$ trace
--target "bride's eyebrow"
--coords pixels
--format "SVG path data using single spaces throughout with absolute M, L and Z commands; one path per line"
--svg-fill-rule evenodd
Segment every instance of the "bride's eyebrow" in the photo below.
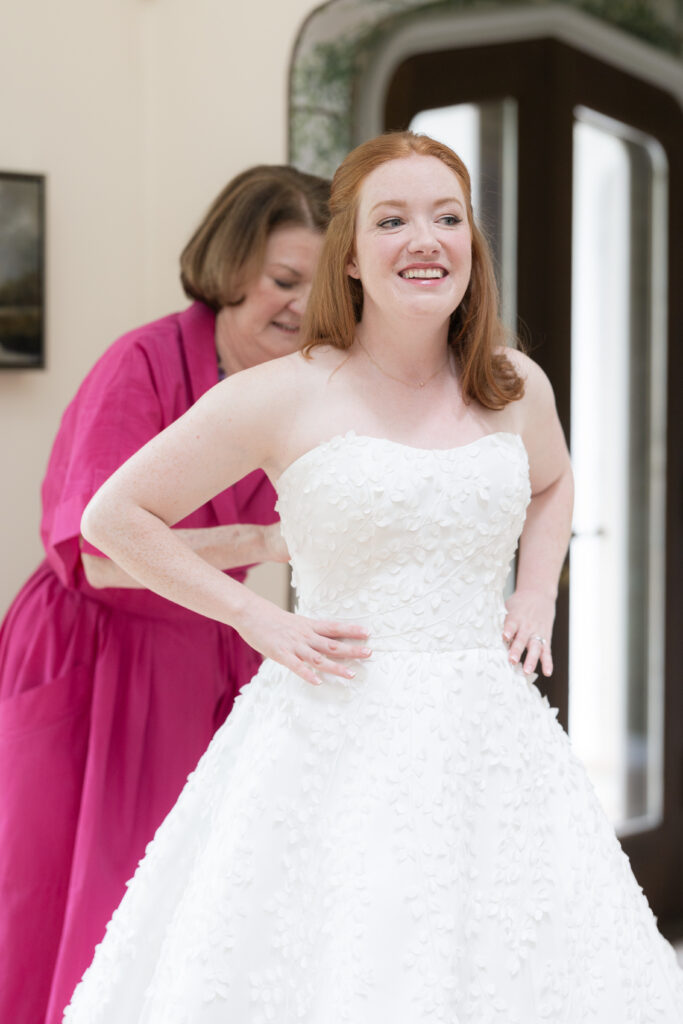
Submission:
M 435 207 L 439 207 L 439 206 L 456 204 L 462 208 L 463 204 L 459 198 L 455 196 L 451 196 L 436 201 Z
M 407 204 L 405 201 L 392 199 L 386 199 L 378 202 L 371 208 L 370 213 L 372 213 L 377 209 L 383 206 L 389 206 L 399 208 L 404 208 Z
M 393 208 L 404 208 L 408 205 L 407 201 L 395 199 L 387 199 L 377 202 L 370 210 L 371 215 L 375 210 L 384 206 L 389 206 Z M 433 204 L 435 208 L 445 205 L 456 204 L 462 208 L 463 204 L 459 197 L 451 196 L 438 199 Z

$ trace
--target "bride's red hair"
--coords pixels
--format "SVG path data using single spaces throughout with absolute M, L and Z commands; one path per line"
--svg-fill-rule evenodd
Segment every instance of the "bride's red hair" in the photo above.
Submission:
M 406 131 L 385 134 L 361 144 L 346 157 L 333 176 L 330 204 L 331 217 L 302 327 L 303 351 L 306 356 L 315 346 L 325 344 L 344 350 L 353 344 L 356 326 L 362 317 L 363 299 L 362 283 L 347 274 L 347 266 L 354 252 L 356 215 L 361 184 L 372 171 L 383 163 L 415 154 L 438 158 L 457 175 L 464 194 L 472 239 L 472 273 L 465 296 L 451 317 L 449 340 L 460 369 L 463 398 L 474 399 L 489 409 L 502 409 L 508 402 L 521 398 L 524 392 L 523 381 L 499 347 L 505 344 L 506 331 L 499 318 L 498 292 L 490 252 L 485 238 L 475 223 L 472 210 L 470 177 L 465 165 L 451 149 L 430 137 Z

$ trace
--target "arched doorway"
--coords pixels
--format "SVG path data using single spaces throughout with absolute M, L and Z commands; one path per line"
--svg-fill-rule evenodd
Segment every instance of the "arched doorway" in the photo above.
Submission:
M 683 379 L 681 352 L 672 339 L 683 336 L 683 308 L 678 290 L 666 283 L 682 280 L 679 239 L 683 228 L 682 198 L 667 183 L 683 180 L 683 69 L 664 53 L 665 25 L 656 50 L 571 9 L 537 7 L 478 11 L 477 6 L 383 4 L 384 20 L 353 25 L 352 4 L 343 3 L 346 34 L 326 37 L 319 24 L 312 60 L 293 67 L 296 83 L 291 156 L 309 168 L 329 173 L 351 145 L 383 129 L 405 127 L 425 113 L 470 109 L 476 122 L 481 208 L 498 254 L 501 283 L 511 321 L 518 317 L 533 341 L 533 354 L 552 380 L 580 479 L 583 510 L 572 545 L 571 573 L 565 574 L 555 638 L 556 673 L 547 692 L 590 765 L 637 875 L 662 921 L 683 918 L 683 694 L 680 686 L 683 535 L 677 503 L 683 423 L 674 383 Z M 610 208 L 602 230 L 612 241 L 587 278 L 579 254 L 597 246 L 589 228 Z M 596 361 L 584 340 L 600 318 L 613 328 L 611 348 Z M 585 414 L 586 396 L 600 365 L 594 403 L 602 412 L 602 425 Z M 591 175 L 607 185 L 608 204 L 591 187 Z M 597 509 L 587 500 L 598 487 L 605 498 Z M 306 109 L 304 85 L 319 84 Z M 627 225 L 626 234 L 616 232 L 619 218 Z M 588 301 L 598 312 L 583 316 Z M 336 5 L 321 8 L 331 17 Z

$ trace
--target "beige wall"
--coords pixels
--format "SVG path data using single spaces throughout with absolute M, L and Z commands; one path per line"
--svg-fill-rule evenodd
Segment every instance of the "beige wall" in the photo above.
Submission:
M 126 329 L 184 305 L 176 270 L 178 251 L 212 196 L 237 171 L 254 162 L 280 162 L 286 159 L 287 71 L 298 29 L 315 4 L 308 0 L 252 0 L 247 4 L 218 0 L 68 0 L 56 5 L 44 0 L 5 5 L 0 23 L 0 169 L 47 174 L 47 370 L 0 372 L 0 479 L 4 488 L 0 512 L 0 614 L 42 555 L 39 539 L 39 486 L 60 414 L 90 365 L 113 339 Z M 263 572 L 260 586 L 279 600 L 284 598 L 283 574 Z

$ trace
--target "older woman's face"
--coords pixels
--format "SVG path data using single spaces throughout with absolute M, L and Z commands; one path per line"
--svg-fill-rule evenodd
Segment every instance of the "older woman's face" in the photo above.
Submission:
M 293 352 L 299 347 L 299 332 L 315 269 L 322 246 L 322 234 L 312 229 L 294 226 L 284 226 L 274 230 L 268 238 L 261 273 L 246 286 L 244 300 L 237 306 L 224 308 L 218 313 L 217 334 L 219 353 L 225 353 L 224 364 L 229 367 L 235 362 L 229 355 L 237 356 L 240 365 L 249 366 Z

